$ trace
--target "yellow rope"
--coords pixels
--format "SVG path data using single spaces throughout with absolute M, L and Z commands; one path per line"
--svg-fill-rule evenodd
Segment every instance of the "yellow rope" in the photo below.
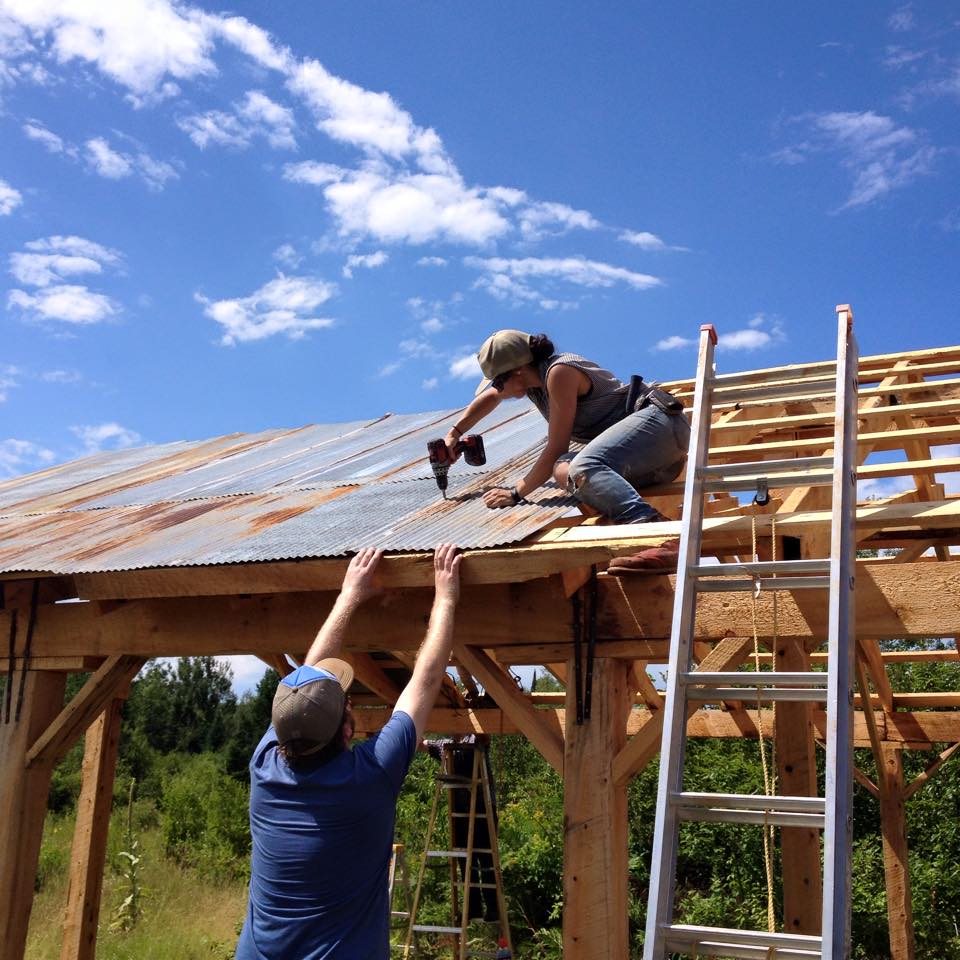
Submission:
M 776 932 L 776 922 L 774 906 L 773 854 L 774 826 L 766 821 L 766 811 L 763 832 L 764 857 L 767 891 L 767 919 L 769 932 Z M 768 763 L 764 729 L 762 703 L 762 686 L 757 686 L 757 722 L 759 738 L 759 747 L 763 773 L 765 796 L 775 795 L 776 777 L 770 770 L 773 761 L 774 741 L 770 741 L 770 759 Z M 752 603 L 751 607 L 755 671 L 761 672 L 761 665 L 757 619 L 757 589 L 752 592 Z M 778 628 L 777 591 L 773 591 L 773 640 L 772 644 L 773 666 L 775 670 L 776 647 Z M 751 516 L 752 550 L 754 561 L 759 561 L 757 545 L 756 513 Z M 771 515 L 772 559 L 776 563 L 776 534 L 775 517 Z M 776 716 L 776 701 L 773 701 L 773 726 L 771 738 L 775 732 Z M 759 586 L 759 579 L 755 577 L 755 582 Z

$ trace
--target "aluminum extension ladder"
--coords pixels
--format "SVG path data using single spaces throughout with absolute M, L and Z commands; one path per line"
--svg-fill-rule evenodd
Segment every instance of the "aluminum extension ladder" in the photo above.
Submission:
M 852 795 L 855 535 L 858 353 L 849 305 L 838 306 L 838 338 L 835 376 L 832 362 L 802 367 L 798 373 L 714 375 L 715 331 L 711 324 L 701 327 L 674 607 L 644 953 L 644 960 L 661 960 L 669 954 L 742 958 L 746 960 L 847 960 L 850 952 L 850 867 L 852 832 Z M 821 936 L 775 933 L 673 923 L 679 825 L 692 820 L 783 826 L 805 826 L 823 829 L 823 914 Z M 827 723 L 825 797 L 691 793 L 682 787 L 689 699 L 711 703 L 742 698 L 753 687 L 762 700 L 827 701 Z M 757 588 L 779 590 L 828 589 L 828 672 L 699 672 L 691 670 L 697 594 L 702 591 L 749 591 Z M 830 558 L 704 565 L 700 557 L 705 493 L 813 485 L 832 486 Z M 757 402 L 776 396 L 828 397 L 836 396 L 833 456 L 707 466 L 713 405 Z M 785 381 L 791 375 L 806 379 L 773 385 L 773 376 Z
M 409 915 L 409 923 L 402 956 L 406 958 L 416 953 L 414 939 L 416 934 L 432 934 L 453 937 L 454 956 L 460 958 L 497 958 L 497 941 L 505 941 L 509 951 L 511 941 L 507 909 L 503 889 L 494 798 L 491 785 L 487 749 L 484 743 L 444 743 L 441 747 L 441 768 L 436 777 L 434 794 L 417 882 Z M 450 872 L 452 925 L 447 926 L 417 923 L 425 874 L 430 864 L 448 862 Z M 489 949 L 478 948 L 468 943 L 468 928 L 471 921 L 477 922 L 475 910 L 479 906 L 490 909 L 496 919 L 481 921 L 497 927 L 497 933 L 487 938 L 493 941 Z M 447 799 L 451 848 L 446 850 L 431 850 L 441 797 L 445 792 Z M 469 753 L 469 775 L 459 766 Z

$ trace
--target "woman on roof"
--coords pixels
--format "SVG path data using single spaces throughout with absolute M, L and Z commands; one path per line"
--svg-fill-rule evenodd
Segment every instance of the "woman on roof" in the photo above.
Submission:
M 486 339 L 477 357 L 485 378 L 473 399 L 444 439 L 455 460 L 457 440 L 496 408 L 503 399 L 527 396 L 548 422 L 547 442 L 535 464 L 514 485 L 494 488 L 484 493 L 484 501 L 489 508 L 508 508 L 521 502 L 551 477 L 581 502 L 616 523 L 640 523 L 667 519 L 641 497 L 636 488 L 673 481 L 680 473 L 685 461 L 690 431 L 680 403 L 664 391 L 643 383 L 633 410 L 627 411 L 629 386 L 595 363 L 573 353 L 558 353 L 546 334 L 532 335 L 515 330 L 501 330 Z M 586 445 L 578 452 L 570 452 L 571 442 Z

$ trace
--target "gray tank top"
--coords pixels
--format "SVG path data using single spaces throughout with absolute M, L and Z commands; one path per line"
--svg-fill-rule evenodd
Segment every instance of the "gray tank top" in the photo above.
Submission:
M 586 395 L 578 397 L 572 432 L 572 440 L 582 443 L 591 441 L 609 427 L 618 422 L 625 416 L 626 396 L 629 388 L 609 371 L 601 368 L 595 363 L 575 354 L 563 353 L 553 355 L 540 364 L 538 368 L 542 380 L 546 385 L 548 372 L 556 364 L 565 364 L 580 370 L 591 380 L 591 390 Z M 549 421 L 549 396 L 545 386 L 528 390 L 527 396 L 545 418 Z

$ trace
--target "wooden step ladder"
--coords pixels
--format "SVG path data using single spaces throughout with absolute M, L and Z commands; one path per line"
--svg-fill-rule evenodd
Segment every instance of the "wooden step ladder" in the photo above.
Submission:
M 404 958 L 414 955 L 416 934 L 434 934 L 452 938 L 455 958 L 497 958 L 497 940 L 505 940 L 509 950 L 511 942 L 498 847 L 496 813 L 486 745 L 482 743 L 443 743 L 440 748 L 441 766 L 437 775 L 428 826 L 403 949 Z M 445 863 L 449 864 L 451 891 L 451 924 L 447 926 L 416 923 L 427 868 Z M 431 849 L 442 796 L 447 798 L 450 850 Z M 476 948 L 470 945 L 467 934 L 471 922 L 490 926 L 490 948 Z
M 846 960 L 850 952 L 850 865 L 852 834 L 853 685 L 855 640 L 854 605 L 858 353 L 849 305 L 838 306 L 837 361 L 798 368 L 794 373 L 771 372 L 780 382 L 765 382 L 764 373 L 716 376 L 714 362 L 717 335 L 712 325 L 701 326 L 675 595 L 644 953 L 644 960 L 661 960 L 668 955 L 732 957 L 753 960 Z M 823 830 L 823 916 L 820 936 L 678 924 L 673 922 L 679 826 L 683 821 L 704 821 L 816 828 Z M 754 690 L 761 701 L 826 701 L 827 707 L 825 797 L 687 793 L 683 784 L 688 703 L 741 700 Z M 691 669 L 697 594 L 710 591 L 828 590 L 828 672 L 702 672 Z M 833 492 L 829 559 L 705 564 L 700 557 L 705 495 L 712 492 L 755 490 L 761 503 L 771 487 L 830 485 Z M 835 396 L 835 429 L 831 456 L 708 466 L 709 438 L 714 407 L 785 397 L 811 399 Z

